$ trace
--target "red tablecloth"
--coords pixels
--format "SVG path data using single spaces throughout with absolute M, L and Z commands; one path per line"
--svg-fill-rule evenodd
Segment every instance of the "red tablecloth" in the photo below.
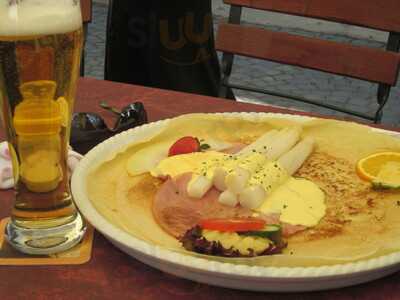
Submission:
M 215 287 L 197 283 L 175 277 L 152 268 L 130 257 L 111 245 L 102 235 L 96 233 L 93 252 L 91 261 L 87 264 L 74 266 L 37 266 L 0 267 L 0 300 L 17 299 L 97 299 L 158 299 L 193 299 L 197 300 L 230 299 L 335 299 L 400 299 L 400 272 L 379 280 L 357 286 L 329 291 L 308 293 L 285 294 L 245 292 Z M 259 111 L 272 112 L 288 112 L 284 110 L 270 107 L 233 102 L 226 100 L 129 85 L 114 83 L 86 78 L 80 80 L 76 106 L 76 111 L 96 111 L 109 120 L 113 119 L 111 114 L 98 107 L 98 103 L 104 100 L 115 106 L 120 107 L 134 101 L 143 101 L 151 121 L 193 112 Z M 1 201 L 0 212 L 0 218 L 9 215 L 13 191 L 1 191 L 0 196 Z

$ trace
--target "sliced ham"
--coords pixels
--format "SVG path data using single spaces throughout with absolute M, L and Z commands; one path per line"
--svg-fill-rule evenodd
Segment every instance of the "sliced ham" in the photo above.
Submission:
M 251 217 L 254 211 L 239 206 L 235 207 L 231 207 L 220 204 L 217 200 L 219 196 L 220 192 L 213 188 L 201 199 L 190 198 L 187 194 L 187 185 L 191 178 L 192 174 L 188 173 L 180 176 L 174 179 L 169 178 L 163 183 L 157 192 L 153 204 L 153 213 L 155 218 L 161 227 L 167 232 L 177 238 L 182 237 L 186 231 L 197 225 L 201 219 L 220 218 L 226 218 Z M 305 229 L 307 227 L 282 223 L 283 235 L 287 237 Z M 279 224 L 279 214 L 260 215 L 268 224 Z
M 153 208 L 153 213 L 156 220 L 163 229 L 170 234 L 178 238 L 184 235 L 186 231 L 198 224 L 201 219 L 217 218 L 251 217 L 253 211 L 240 207 L 230 207 L 220 204 L 217 200 L 220 192 L 213 188 L 201 199 L 196 199 L 188 197 L 186 190 L 187 185 L 191 178 L 191 174 L 187 173 L 175 179 L 169 179 L 165 181 L 159 189 L 154 199 Z
M 259 217 L 265 221 L 267 225 L 279 224 L 280 222 L 280 215 L 276 213 L 272 213 L 267 215 L 263 214 L 260 214 Z
M 293 235 L 299 232 L 303 231 L 307 229 L 307 227 L 302 225 L 294 225 L 287 223 L 281 223 L 282 229 L 282 234 L 284 237 L 288 237 Z

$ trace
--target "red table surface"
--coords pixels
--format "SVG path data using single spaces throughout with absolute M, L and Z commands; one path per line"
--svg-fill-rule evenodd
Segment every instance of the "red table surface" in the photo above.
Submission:
M 275 293 L 259 293 L 226 289 L 193 282 L 172 276 L 152 268 L 123 253 L 112 245 L 101 235 L 96 233 L 91 261 L 83 265 L 71 266 L 0 266 L 0 300 L 17 299 L 156 299 L 194 299 L 198 300 L 229 299 L 336 299 L 400 299 L 400 273 L 395 274 L 369 283 L 341 289 L 308 293 L 281 294 Z M 112 120 L 112 114 L 99 108 L 98 103 L 104 100 L 115 106 L 120 107 L 134 101 L 143 101 L 151 121 L 193 112 L 221 112 L 244 111 L 285 112 L 285 110 L 264 106 L 240 103 L 214 98 L 96 80 L 84 77 L 79 83 L 76 106 L 76 111 L 95 111 L 102 114 L 108 120 Z M 9 215 L 13 195 L 13 191 L 0 191 L 0 197 L 2 204 L 0 208 L 0 218 Z

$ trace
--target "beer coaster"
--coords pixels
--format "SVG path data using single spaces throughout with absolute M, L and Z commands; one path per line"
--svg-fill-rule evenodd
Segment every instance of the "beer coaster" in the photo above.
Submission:
M 9 218 L 6 218 L 0 221 L 0 265 L 71 265 L 84 264 L 90 260 L 91 256 L 93 242 L 94 228 L 89 224 L 87 225 L 87 229 L 83 240 L 77 245 L 70 250 L 52 255 L 46 255 L 34 256 L 21 253 L 17 251 L 9 245 L 5 237 L 5 228 Z

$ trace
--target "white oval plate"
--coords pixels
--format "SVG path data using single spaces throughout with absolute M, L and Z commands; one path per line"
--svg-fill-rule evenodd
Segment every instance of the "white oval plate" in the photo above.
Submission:
M 144 136 L 149 132 L 164 125 L 169 120 L 163 120 L 132 129 L 115 136 L 96 146 L 80 162 L 72 177 L 72 193 L 78 208 L 91 224 L 118 248 L 146 264 L 171 274 L 184 278 L 213 285 L 237 289 L 260 291 L 271 291 L 288 292 L 321 290 L 348 286 L 377 279 L 400 270 L 400 252 L 372 259 L 351 263 L 330 266 L 312 267 L 261 267 L 223 263 L 185 255 L 168 250 L 161 247 L 149 244 L 123 231 L 103 217 L 92 204 L 86 189 L 86 179 L 92 166 L 97 165 L 112 153 L 124 148 L 128 145 Z M 267 113 L 223 113 L 217 115 L 249 119 L 271 117 L 277 117 L 295 119 L 299 121 L 307 121 L 313 118 L 303 116 Z M 377 129 L 379 131 L 398 136 L 398 133 Z

